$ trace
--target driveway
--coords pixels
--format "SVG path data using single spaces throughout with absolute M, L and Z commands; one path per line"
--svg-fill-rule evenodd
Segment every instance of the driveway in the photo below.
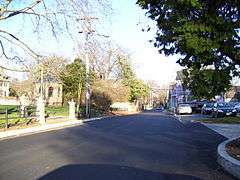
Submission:
M 141 114 L 135 115 L 109 118 L 88 122 L 81 126 L 33 135 L 2 141 L 0 141 L 0 179 L 4 179 L 8 180 L 15 179 L 19 180 L 36 179 L 58 179 L 109 180 L 132 180 L 187 179 L 207 179 L 226 180 L 234 178 L 223 171 L 218 165 L 216 161 L 216 151 L 217 145 L 226 139 L 226 138 L 207 128 L 199 123 L 191 123 L 184 124 L 177 120 L 171 116 L 155 112 L 146 112 Z

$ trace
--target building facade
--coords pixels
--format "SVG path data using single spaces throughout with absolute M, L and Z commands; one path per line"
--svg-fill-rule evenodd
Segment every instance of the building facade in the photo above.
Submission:
M 186 89 L 183 87 L 182 72 L 178 70 L 176 78 L 176 82 L 172 84 L 169 86 L 168 99 L 168 106 L 171 108 L 176 108 L 179 103 L 183 103 L 188 102 L 192 100 L 192 94 L 190 90 Z
M 240 86 L 233 86 L 225 93 L 224 98 L 226 102 L 239 102 L 240 100 Z
M 34 97 L 37 98 L 40 96 L 41 92 L 41 86 L 43 87 L 42 90 L 43 88 L 42 94 L 43 92 L 43 97 L 45 101 L 47 106 L 61 106 L 63 102 L 63 95 L 62 90 L 63 92 L 63 86 L 61 82 L 55 77 L 48 75 L 43 78 L 43 82 L 42 85 L 39 79 L 36 83 L 35 81 L 34 93 Z
M 9 77 L 7 76 L 3 76 L 5 75 L 0 74 L 0 97 L 8 97 L 10 92 L 9 90 L 10 88 L 10 84 Z

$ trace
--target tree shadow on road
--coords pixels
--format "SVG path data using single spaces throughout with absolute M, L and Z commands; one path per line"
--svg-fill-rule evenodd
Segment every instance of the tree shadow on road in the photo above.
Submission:
M 164 179 L 171 180 L 199 180 L 201 179 L 193 176 L 176 174 L 161 173 L 126 166 L 109 165 L 105 164 L 83 164 L 81 165 L 67 165 L 59 168 L 39 178 L 39 180 L 55 180 L 53 179 L 62 180 L 73 180 L 71 179 L 78 180 L 132 180 L 166 180 Z

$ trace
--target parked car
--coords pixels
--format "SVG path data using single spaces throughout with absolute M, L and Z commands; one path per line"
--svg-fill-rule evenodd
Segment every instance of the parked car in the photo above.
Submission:
M 201 113 L 202 114 L 206 114 L 207 115 L 212 114 L 213 106 L 214 108 L 214 103 L 205 103 L 202 108 Z
M 228 103 L 215 103 L 212 111 L 212 117 L 217 118 L 217 117 L 232 116 L 236 116 L 237 114 L 237 109 L 236 111 L 235 107 Z
M 179 114 L 191 114 L 192 113 L 192 109 L 190 104 L 180 104 L 177 106 L 177 110 L 176 113 Z
M 188 103 L 191 105 L 192 111 L 194 113 L 201 113 L 202 112 L 202 108 L 204 104 L 208 103 L 208 101 L 206 100 L 203 100 L 199 101 L 193 101 Z
M 240 113 L 240 103 L 236 103 L 238 104 L 235 104 L 234 108 L 237 110 L 237 113 Z

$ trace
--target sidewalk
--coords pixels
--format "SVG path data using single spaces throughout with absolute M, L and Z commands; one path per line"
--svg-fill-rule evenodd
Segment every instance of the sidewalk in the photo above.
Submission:
M 224 136 L 229 139 L 240 137 L 240 124 L 216 124 L 202 123 L 202 124 L 211 129 L 219 134 L 223 135 Z
M 199 122 L 208 128 L 229 139 L 240 137 L 240 124 L 227 124 L 207 123 Z M 207 118 L 209 118 L 209 116 L 205 115 L 198 114 L 194 114 L 192 115 L 179 115 L 175 116 L 181 123 L 185 124 L 193 122 L 197 119 L 197 120 Z

